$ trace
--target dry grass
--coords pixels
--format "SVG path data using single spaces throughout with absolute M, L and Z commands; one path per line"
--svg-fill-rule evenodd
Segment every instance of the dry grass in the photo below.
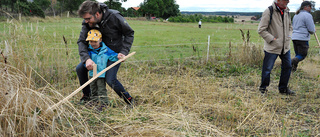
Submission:
M 1 124 L 0 128 L 1 136 L 68 136 L 73 134 L 73 132 L 76 132 L 89 135 L 92 134 L 85 123 L 83 123 L 82 118 L 79 112 L 69 103 L 63 106 L 58 109 L 53 113 L 44 113 L 46 109 L 55 102 L 63 97 L 60 93 L 50 87 L 50 85 L 42 88 L 36 89 L 34 85 L 33 80 L 29 79 L 26 75 L 16 68 L 12 66 L 2 63 L 0 63 L 0 67 L 1 69 L 0 74 L 1 76 L 0 81 L 1 85 L 0 88 L 1 92 L 0 96 L 1 102 L 0 108 L 1 112 L 0 116 Z
M 316 90 L 305 93 L 298 93 L 298 95 L 293 97 L 283 96 L 278 96 L 277 90 L 271 90 L 268 96 L 260 96 L 255 87 L 259 82 L 259 75 L 255 72 L 239 76 L 231 76 L 227 78 L 218 78 L 213 76 L 203 77 L 198 75 L 204 70 L 199 70 L 191 69 L 183 65 L 175 67 L 167 67 L 159 65 L 152 67 L 142 64 L 133 70 L 131 64 L 123 64 L 123 69 L 120 74 L 121 79 L 131 93 L 137 99 L 137 106 L 133 109 L 126 109 L 121 100 L 108 88 L 110 100 L 114 101 L 114 105 L 102 113 L 98 113 L 93 110 L 74 104 L 65 104 L 54 113 L 50 114 L 34 113 L 38 110 L 44 110 L 63 97 L 46 87 L 36 90 L 28 88 L 22 88 L 19 90 L 10 87 L 31 87 L 27 85 L 31 82 L 20 73 L 13 73 L 8 78 L 14 81 L 4 80 L 2 87 L 7 87 L 1 91 L 13 91 L 7 95 L 2 95 L 1 102 L 6 102 L 2 110 L 1 118 L 9 122 L 2 122 L 2 135 L 14 135 L 18 134 L 29 135 L 65 135 L 80 136 L 86 133 L 98 136 L 103 136 L 107 135 L 116 136 L 254 136 L 279 136 L 308 135 L 317 136 L 319 132 L 319 107 L 317 103 L 319 100 L 319 94 Z M 244 80 L 249 81 L 253 81 L 253 86 L 243 82 Z M 19 129 L 17 125 L 23 126 Z M 78 97 L 73 100 L 77 101 Z M 13 70 L 8 69 L 9 72 Z
M 299 62 L 299 68 L 301 68 L 301 71 L 306 73 L 305 74 L 305 75 L 310 78 L 318 77 L 318 80 L 320 80 L 319 77 L 320 79 L 319 75 L 320 77 L 320 71 L 319 66 L 320 58 L 319 56 L 315 56 L 311 58 L 308 58 L 308 56 L 304 62 L 303 60 L 300 64 Z
M 234 47 L 233 48 L 231 44 L 229 47 L 230 48 L 230 52 L 232 48 L 236 49 L 235 53 L 230 53 L 229 53 L 233 62 L 234 63 L 238 63 L 242 65 L 253 66 L 261 66 L 264 55 L 262 50 L 260 49 L 263 49 L 261 45 L 253 44 L 255 43 L 250 42 L 251 35 L 249 30 L 246 32 L 244 32 L 241 28 L 240 30 L 241 34 L 243 43 L 242 45 L 238 45 Z

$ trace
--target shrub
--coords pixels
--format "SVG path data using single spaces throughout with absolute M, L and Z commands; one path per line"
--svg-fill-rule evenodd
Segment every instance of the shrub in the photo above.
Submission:
M 17 2 L 15 5 L 18 10 L 19 8 L 19 12 L 23 14 L 23 15 L 30 16 L 38 16 L 44 18 L 45 18 L 45 15 L 43 11 L 37 4 L 29 2 Z

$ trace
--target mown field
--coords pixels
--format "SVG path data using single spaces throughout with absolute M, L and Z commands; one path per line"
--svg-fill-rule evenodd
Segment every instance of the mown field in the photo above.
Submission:
M 124 102 L 107 86 L 110 105 L 107 110 L 99 113 L 93 109 L 77 104 L 83 93 L 79 93 L 53 111 L 45 111 L 51 106 L 63 99 L 79 87 L 75 69 L 80 60 L 76 43 L 81 27 L 81 18 L 53 18 L 47 17 L 46 19 L 32 18 L 25 19 L 21 22 L 10 20 L 0 22 L 0 76 L 0 100 L 1 118 L 0 131 L 1 136 L 320 136 L 320 104 L 320 83 L 320 50 L 314 37 L 311 38 L 309 55 L 299 66 L 297 71 L 291 77 L 288 87 L 297 92 L 297 96 L 290 96 L 280 95 L 277 90 L 280 73 L 280 60 L 277 60 L 271 76 L 271 83 L 268 95 L 262 95 L 258 92 L 263 54 L 263 40 L 257 33 L 258 24 L 249 22 L 238 24 L 203 24 L 200 30 L 196 23 L 176 23 L 127 20 L 135 32 L 135 39 L 131 51 L 136 51 L 135 55 L 122 64 L 118 74 L 119 79 L 125 87 L 136 100 L 137 104 L 133 109 L 127 108 Z M 291 53 L 294 57 L 293 47 Z

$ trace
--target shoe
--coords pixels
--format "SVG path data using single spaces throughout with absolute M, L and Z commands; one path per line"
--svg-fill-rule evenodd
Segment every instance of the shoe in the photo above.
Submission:
M 292 64 L 292 72 L 294 73 L 297 69 L 297 65 Z
M 79 104 L 83 105 L 84 104 L 85 104 L 90 101 L 90 97 L 88 96 L 83 95 L 83 96 L 80 100 Z
M 92 100 L 90 101 L 89 101 L 85 103 L 85 107 L 90 108 L 90 109 L 96 107 L 98 103 L 98 102 Z
M 279 92 L 280 94 L 291 95 L 296 95 L 296 93 L 288 88 L 284 89 L 280 89 Z
M 104 104 L 98 105 L 96 109 L 97 109 L 97 111 L 101 112 L 107 109 L 107 105 L 103 103 Z
M 293 58 L 291 61 L 292 68 L 292 72 L 295 72 L 297 70 L 298 64 L 298 59 L 297 58 Z
M 135 106 L 135 102 L 134 98 L 130 97 L 131 98 L 128 98 L 129 103 L 127 103 L 127 105 L 129 108 L 133 108 Z
M 267 93 L 268 90 L 265 88 L 259 88 L 259 91 L 263 94 Z

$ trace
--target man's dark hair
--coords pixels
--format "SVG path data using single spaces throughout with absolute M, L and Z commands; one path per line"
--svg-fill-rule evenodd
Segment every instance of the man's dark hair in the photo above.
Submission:
M 93 15 L 97 12 L 101 13 L 100 6 L 98 2 L 87 0 L 88 1 L 84 1 L 80 6 L 78 12 L 78 14 L 81 18 L 84 14 L 88 13 L 92 15 Z

